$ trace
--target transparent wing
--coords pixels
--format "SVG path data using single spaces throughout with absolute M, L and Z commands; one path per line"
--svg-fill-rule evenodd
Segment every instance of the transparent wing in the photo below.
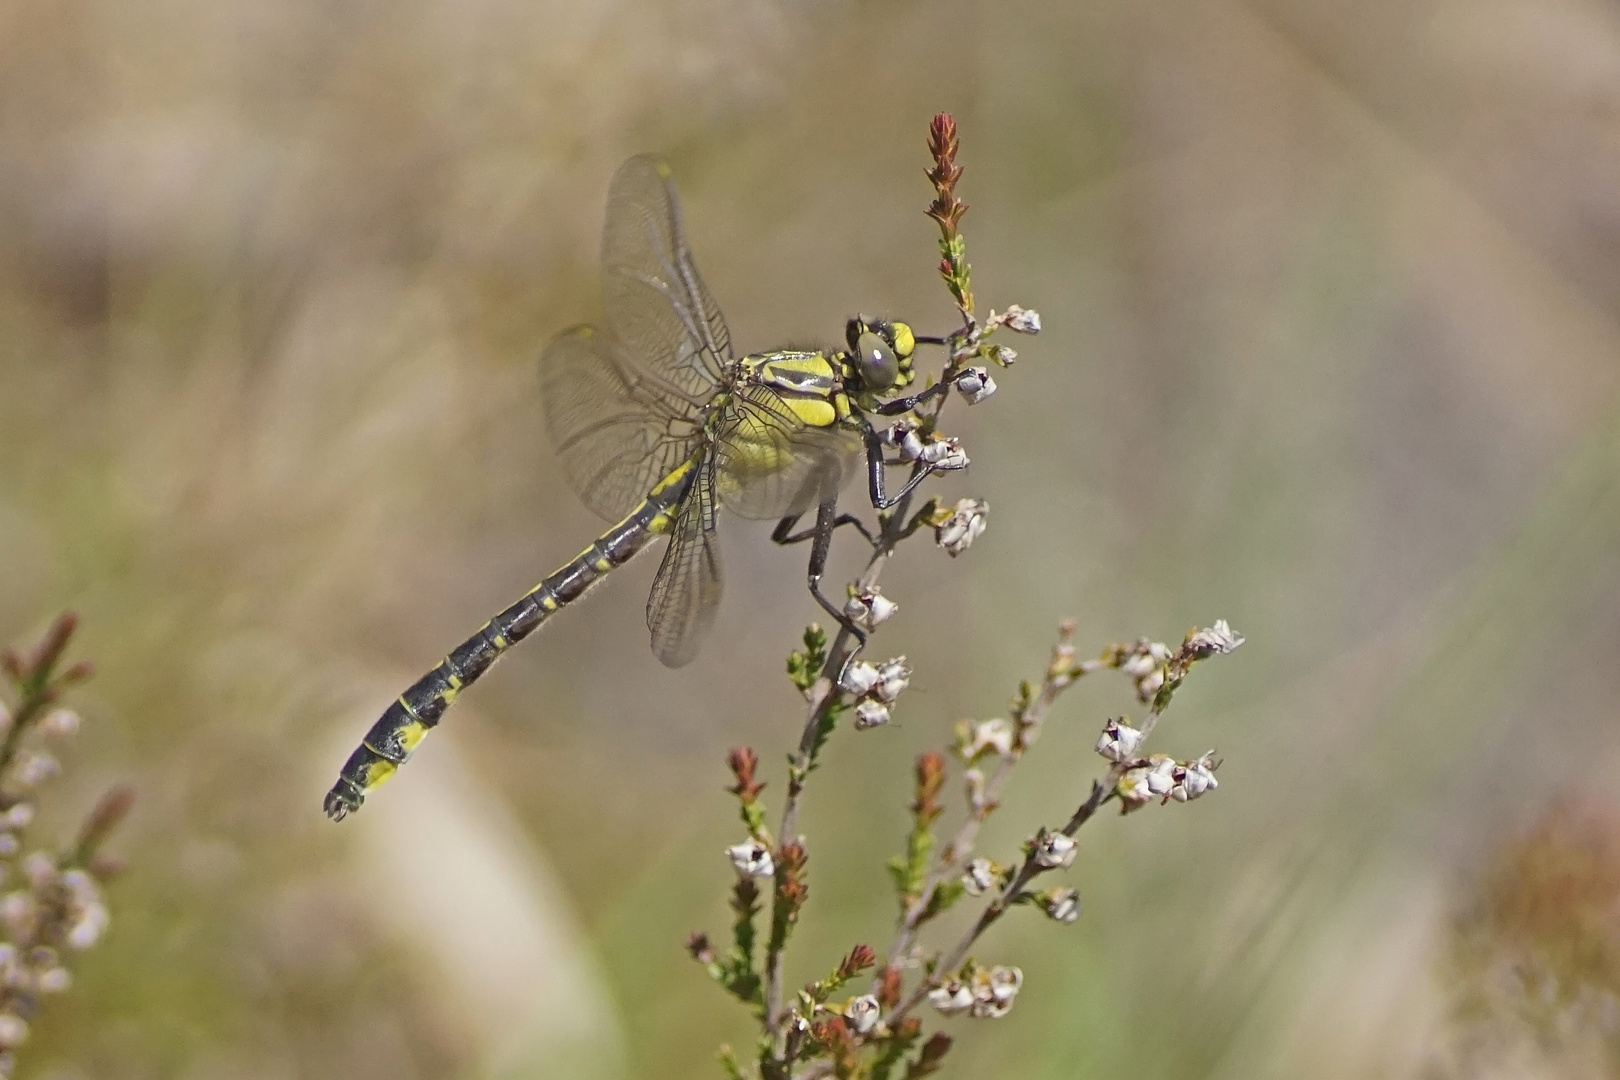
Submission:
M 696 656 L 702 641 L 713 622 L 723 589 L 716 529 L 717 503 L 715 498 L 713 458 L 706 458 L 694 487 L 683 502 L 649 597 L 647 616 L 653 652 L 666 667 L 682 667 Z
M 676 194 L 667 164 L 653 155 L 629 158 L 619 169 L 610 184 L 602 251 L 603 294 L 608 325 L 637 360 L 678 389 L 698 400 L 706 400 L 719 387 L 723 371 L 731 360 L 729 333 L 720 311 L 700 277 L 686 245 Z
M 660 479 L 691 455 L 702 433 L 695 419 L 701 412 L 687 397 L 638 365 L 619 341 L 607 331 L 582 324 L 561 333 L 545 348 L 540 361 L 542 399 L 548 432 L 571 486 L 593 512 L 614 521 L 628 513 Z
M 719 462 L 717 484 L 720 500 L 727 509 L 745 518 L 768 519 L 805 513 L 839 492 L 862 468 L 864 457 L 860 433 L 847 426 L 809 427 L 801 422 L 775 392 L 766 387 L 753 387 L 742 395 L 721 426 L 717 450 Z

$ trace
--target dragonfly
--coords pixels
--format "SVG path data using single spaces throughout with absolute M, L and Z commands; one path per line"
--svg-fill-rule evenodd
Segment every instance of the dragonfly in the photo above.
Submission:
M 455 700 L 502 655 L 662 536 L 669 539 L 646 606 L 653 653 L 668 667 L 692 661 L 721 600 L 722 576 L 716 525 L 721 507 L 746 518 L 779 521 L 771 539 L 783 545 L 811 541 L 807 583 L 817 602 L 864 644 L 863 632 L 819 589 L 835 529 L 848 525 L 874 540 L 858 516 L 838 513 L 839 491 L 865 467 L 872 506 L 888 510 L 930 473 L 951 465 L 917 462 L 902 488 L 887 488 L 884 432 L 870 418 L 902 415 L 947 389 L 941 381 L 918 393 L 901 394 L 916 381 L 913 355 L 919 344 L 944 345 L 946 337 L 918 337 L 907 323 L 857 315 L 845 324 L 845 347 L 834 351 L 785 349 L 734 357 L 725 319 L 698 272 L 686 241 L 671 169 L 657 156 L 641 154 L 623 163 L 610 183 L 602 246 L 603 326 L 577 325 L 555 336 L 540 356 L 541 395 L 547 430 L 569 484 L 589 509 L 614 523 L 586 549 L 488 622 L 391 703 L 346 762 L 323 804 L 328 817 L 341 821 L 402 766 Z M 796 523 L 813 510 L 816 524 L 795 533 Z

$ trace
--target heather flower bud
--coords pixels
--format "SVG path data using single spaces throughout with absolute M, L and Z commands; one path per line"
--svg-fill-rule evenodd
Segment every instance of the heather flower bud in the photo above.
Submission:
M 1197 759 L 1175 767 L 1172 771 L 1173 786 L 1169 789 L 1169 798 L 1179 802 L 1188 802 L 1219 786 L 1213 771 L 1217 764 L 1213 760 L 1213 750 Z
M 24 875 L 36 889 L 41 889 L 57 880 L 58 870 L 55 859 L 44 852 L 35 852 L 26 859 L 23 865 Z M 82 870 L 75 872 L 82 875 Z
M 775 866 L 769 847 L 757 841 L 750 840 L 727 848 L 726 853 L 739 876 L 745 878 L 769 878 L 775 874 Z
M 1067 868 L 1075 861 L 1078 843 L 1072 838 L 1060 833 L 1041 833 L 1034 842 L 1033 853 L 1036 865 L 1044 869 Z
M 1151 766 L 1146 772 L 1144 779 L 1147 789 L 1154 796 L 1167 796 L 1175 783 L 1174 775 L 1179 765 L 1166 755 L 1154 755 Z
M 840 688 L 857 697 L 864 696 L 879 683 L 879 672 L 877 666 L 865 661 L 857 661 L 847 665 L 840 679 Z
M 1106 724 L 1095 748 L 1098 754 L 1113 762 L 1123 762 L 1134 758 L 1143 740 L 1142 732 L 1124 723 L 1124 717 L 1117 720 L 1110 719 Z
M 982 500 L 964 498 L 959 500 L 951 516 L 935 528 L 936 543 L 953 557 L 960 555 L 984 532 L 987 524 L 988 504 Z
M 854 725 L 857 730 L 866 730 L 885 725 L 891 721 L 891 714 L 887 706 L 879 702 L 867 699 L 856 704 Z
M 867 994 L 852 999 L 843 1010 L 843 1016 L 850 1021 L 857 1033 L 864 1035 L 870 1033 L 877 1023 L 881 1012 L 881 1007 L 875 995 Z
M 1012 331 L 1024 334 L 1038 334 L 1042 328 L 1040 314 L 1033 310 L 1025 309 L 1015 304 L 1008 307 L 1004 315 L 1004 324 Z
M 54 967 L 42 972 L 38 977 L 36 984 L 41 994 L 51 994 L 62 993 L 70 989 L 72 982 L 71 974 L 67 969 L 60 967 Z
M 57 708 L 50 711 L 40 723 L 40 729 L 46 736 L 59 737 L 71 736 L 79 730 L 81 722 L 79 715 L 71 709 Z
M 1042 896 L 1042 908 L 1048 916 L 1059 923 L 1071 924 L 1077 921 L 1081 912 L 1081 906 L 1078 891 L 1073 888 L 1053 889 Z
M 69 926 L 65 941 L 70 947 L 82 951 L 91 948 L 106 930 L 110 922 L 110 915 L 106 905 L 97 903 L 86 908 L 79 919 Z
M 900 419 L 880 432 L 880 440 L 897 450 L 904 461 L 916 461 L 923 455 L 924 443 L 918 434 L 916 422 L 908 419 Z
M 994 864 L 987 858 L 976 858 L 969 863 L 962 877 L 962 883 L 965 890 L 969 895 L 976 896 L 982 895 L 996 886 L 997 880 Z
M 1010 756 L 1014 747 L 1015 737 L 1014 729 L 1008 720 L 1001 718 L 995 718 L 971 725 L 969 738 L 965 750 L 965 757 L 972 761 L 987 752 L 993 752 L 1002 757 Z
M 1244 643 L 1245 639 L 1234 631 L 1223 618 L 1216 621 L 1212 627 L 1196 631 L 1185 640 L 1184 648 L 1196 658 L 1201 659 L 1211 655 L 1230 653 Z
M 973 1008 L 975 1001 L 973 990 L 960 980 L 952 979 L 928 992 L 927 998 L 930 1004 L 943 1015 L 957 1015 Z
M 906 665 L 904 656 L 899 656 L 888 661 L 877 670 L 877 682 L 871 691 L 874 698 L 883 704 L 892 704 L 907 687 L 912 670 Z
M 966 468 L 969 464 L 969 459 L 961 448 L 959 439 L 934 436 L 923 446 L 920 456 L 920 460 L 940 471 L 948 471 Z
M 1022 972 L 1016 967 L 999 965 L 990 969 L 977 969 L 972 975 L 973 1016 L 981 1018 L 1000 1018 L 1008 1012 L 1022 984 Z
M 962 370 L 954 380 L 954 387 L 969 405 L 976 405 L 994 393 L 996 388 L 995 382 L 986 369 L 982 367 L 969 367 Z
M 25 789 L 36 787 L 60 773 L 60 765 L 52 755 L 42 752 L 25 752 L 18 755 L 12 770 L 12 780 L 18 786 Z
M 844 605 L 843 613 L 861 629 L 869 631 L 888 619 L 898 610 L 898 604 L 881 595 L 880 590 L 873 588 L 858 591 L 851 595 Z
M 33 821 L 35 814 L 35 805 L 30 802 L 20 802 L 12 807 L 0 816 L 0 827 L 16 830 L 24 829 Z

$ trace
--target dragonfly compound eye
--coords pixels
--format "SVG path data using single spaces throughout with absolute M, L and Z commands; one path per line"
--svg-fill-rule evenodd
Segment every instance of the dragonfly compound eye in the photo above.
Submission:
M 892 388 L 900 377 L 900 361 L 893 346 L 882 335 L 869 331 L 858 336 L 856 347 L 856 356 L 862 380 L 869 389 L 880 391 Z

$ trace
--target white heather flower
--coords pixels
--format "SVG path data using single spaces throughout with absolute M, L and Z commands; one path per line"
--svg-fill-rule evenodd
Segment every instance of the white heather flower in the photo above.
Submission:
M 970 463 L 966 453 L 960 448 L 960 440 L 954 437 L 942 438 L 936 435 L 925 444 L 920 455 L 920 460 L 940 471 L 949 471 L 967 468 Z
M 61 967 L 53 967 L 41 973 L 38 977 L 36 984 L 40 993 L 45 994 L 63 993 L 71 988 L 72 980 L 70 972 L 66 969 Z
M 28 1025 L 22 1018 L 11 1013 L 0 1013 L 0 1047 L 10 1048 L 22 1044 L 27 1038 L 29 1031 Z
M 1166 644 L 1139 639 L 1131 652 L 1118 665 L 1120 671 L 1133 680 L 1138 698 L 1143 703 L 1150 702 L 1165 680 L 1165 666 L 1173 654 Z
M 1046 914 L 1055 921 L 1065 924 L 1071 924 L 1077 921 L 1081 911 L 1080 898 L 1077 890 L 1073 888 L 1062 888 L 1053 890 L 1045 895 L 1043 902 L 1043 908 Z
M 62 737 L 71 736 L 79 730 L 81 723 L 79 715 L 71 709 L 57 708 L 50 711 L 40 723 L 40 729 L 46 736 Z
M 110 923 L 110 914 L 105 904 L 95 903 L 86 907 L 76 921 L 69 926 L 66 937 L 67 944 L 74 949 L 82 951 L 91 947 L 107 929 Z
M 1153 755 L 1152 764 L 1147 770 L 1144 781 L 1149 792 L 1155 796 L 1167 796 L 1175 784 L 1175 773 L 1179 766 L 1175 760 L 1166 755 Z
M 1212 627 L 1200 630 L 1189 636 L 1183 647 L 1200 659 L 1215 654 L 1225 654 L 1231 652 L 1244 643 L 1245 639 L 1234 631 L 1223 618 L 1216 621 Z
M 881 1011 L 881 1007 L 875 995 L 867 994 L 852 999 L 843 1010 L 843 1016 L 851 1022 L 857 1032 L 862 1035 L 868 1034 L 877 1024 Z
M 924 444 L 917 433 L 917 425 L 915 421 L 903 418 L 880 432 L 881 441 L 897 450 L 904 461 L 915 461 L 923 455 Z
M 870 631 L 894 615 L 898 609 L 898 605 L 882 595 L 879 589 L 873 588 L 858 591 L 851 595 L 844 605 L 843 613 L 861 629 Z
M 61 883 L 68 892 L 73 902 L 81 904 L 95 903 L 101 899 L 101 889 L 95 878 L 84 869 L 74 868 L 61 873 Z M 37 854 L 34 858 L 41 858 Z
M 1197 798 L 1219 786 L 1213 771 L 1217 764 L 1213 760 L 1213 750 L 1198 759 L 1176 767 L 1173 773 L 1174 783 L 1169 792 L 1170 798 L 1183 803 Z
M 1016 350 L 1010 347 L 1002 345 L 993 345 L 988 348 L 991 359 L 1000 366 L 1010 366 L 1016 361 L 1018 354 Z
M 756 840 L 750 840 L 727 848 L 726 853 L 738 875 L 745 878 L 768 878 L 774 875 L 774 861 L 768 847 Z
M 1150 703 L 1164 683 L 1166 676 L 1165 669 L 1161 667 L 1153 670 L 1149 673 L 1136 680 L 1135 688 L 1139 700 L 1144 704 Z
M 9 829 L 24 829 L 33 821 L 35 814 L 35 807 L 33 803 L 24 801 L 13 806 L 0 817 L 0 826 Z
M 879 681 L 878 668 L 867 661 L 857 661 L 847 665 L 840 679 L 840 687 L 852 695 L 859 697 L 868 693 Z
M 969 760 L 973 760 L 987 751 L 994 751 L 998 756 L 1006 757 L 1011 755 L 1014 744 L 1014 730 L 1010 722 L 1003 718 L 995 718 L 972 725 L 970 739 L 966 748 L 966 755 Z
M 999 966 L 989 969 L 978 968 L 972 975 L 973 1006 L 972 1015 L 982 1018 L 999 1018 L 1009 1011 L 1022 983 L 1022 973 L 1017 967 Z
M 929 1003 L 943 1015 L 956 1015 L 974 1008 L 975 998 L 974 991 L 961 981 L 956 979 L 952 979 L 930 991 L 927 996 Z
M 59 774 L 61 766 L 52 755 L 44 752 L 26 752 L 19 755 L 13 766 L 12 779 L 19 786 L 25 789 L 35 787 Z
M 1155 797 L 1147 784 L 1147 777 L 1151 769 L 1147 767 L 1137 767 L 1127 771 L 1116 786 L 1116 792 L 1123 804 L 1122 811 L 1127 812 L 1137 809 L 1151 801 Z
M 958 374 L 953 385 L 969 405 L 975 405 L 992 395 L 996 388 L 995 382 L 986 369 L 982 367 L 968 367 Z
M 37 920 L 38 910 L 37 902 L 31 893 L 23 891 L 15 891 L 0 898 L 0 922 L 3 922 L 12 938 L 21 939 L 30 936 Z
M 54 858 L 44 852 L 35 852 L 26 859 L 23 865 L 24 874 L 34 888 L 42 888 L 56 880 L 59 874 Z M 89 877 L 82 871 L 77 871 L 80 876 Z
M 871 692 L 876 701 L 891 705 L 907 687 L 912 671 L 906 663 L 906 657 L 902 655 L 891 659 L 877 669 L 877 681 Z
M 1095 747 L 1096 752 L 1107 759 L 1116 762 L 1123 762 L 1134 758 L 1143 740 L 1143 733 L 1123 722 L 1125 718 L 1108 720 Z
M 1043 833 L 1035 839 L 1033 851 L 1036 865 L 1045 869 L 1064 868 L 1071 866 L 1075 859 L 1078 845 L 1074 839 L 1060 832 L 1055 833 Z
M 988 858 L 976 858 L 969 863 L 962 877 L 962 883 L 965 890 L 969 895 L 978 896 L 990 891 L 998 883 L 994 865 Z
M 855 716 L 854 725 L 857 730 L 867 730 L 890 723 L 891 715 L 888 707 L 878 702 L 870 700 L 863 700 L 855 706 Z
M 988 504 L 982 500 L 965 498 L 958 501 L 951 516 L 935 528 L 936 543 L 953 557 L 960 555 L 984 532 L 987 524 Z
M 1025 334 L 1038 334 L 1041 329 L 1041 319 L 1038 312 L 1014 304 L 1009 306 L 1004 314 L 1003 319 L 1007 328 L 1015 332 Z

